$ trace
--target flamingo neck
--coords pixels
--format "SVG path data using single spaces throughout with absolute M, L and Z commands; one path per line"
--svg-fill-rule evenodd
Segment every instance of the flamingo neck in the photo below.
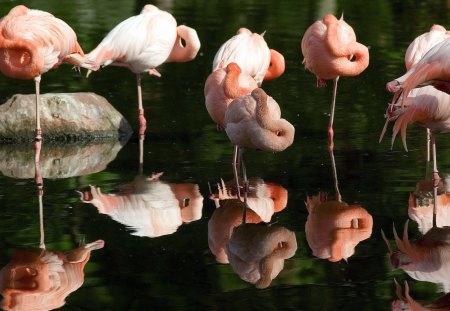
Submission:
M 285 61 L 283 55 L 277 51 L 272 49 L 270 49 L 270 56 L 271 54 L 270 64 L 264 77 L 264 80 L 270 80 L 275 79 L 282 75 L 284 73 L 285 69 Z
M 196 56 L 201 46 L 200 41 L 197 34 L 195 30 L 186 26 L 182 25 L 177 27 L 177 37 L 172 50 L 166 62 L 185 62 L 193 60 Z M 183 46 L 183 40 L 186 43 Z

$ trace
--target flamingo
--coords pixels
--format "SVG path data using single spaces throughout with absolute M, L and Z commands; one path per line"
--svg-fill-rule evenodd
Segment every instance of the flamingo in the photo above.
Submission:
M 208 113 L 216 124 L 218 129 L 220 130 L 225 128 L 224 120 L 225 112 L 232 100 L 240 96 L 249 94 L 254 89 L 258 87 L 257 83 L 249 74 L 242 72 L 240 66 L 231 61 L 225 68 L 219 68 L 209 75 L 205 83 L 204 89 L 205 103 Z
M 73 29 L 62 20 L 49 13 L 40 10 L 30 9 L 23 5 L 19 5 L 11 9 L 9 13 L 0 20 L 0 72 L 9 77 L 19 79 L 34 79 L 35 83 L 36 104 L 35 161 L 39 162 L 42 139 L 42 133 L 40 121 L 40 87 L 41 75 L 63 63 L 71 64 L 77 67 L 83 67 L 89 69 L 94 69 L 96 65 L 83 58 L 84 54 L 82 49 L 77 41 L 77 37 Z
M 231 61 L 236 63 L 243 69 L 241 70 L 254 78 L 260 87 L 263 80 L 267 80 L 276 79 L 284 73 L 285 67 L 285 63 L 283 55 L 277 51 L 269 48 L 262 34 L 252 33 L 248 28 L 240 28 L 235 36 L 226 41 L 219 49 L 214 57 L 213 66 L 213 72 L 221 68 L 226 67 Z
M 435 45 L 422 57 L 418 63 L 402 76 L 387 83 L 386 88 L 389 92 L 395 93 L 401 90 L 403 98 L 400 105 L 403 107 L 408 96 L 408 95 L 413 88 L 430 84 L 440 90 L 450 94 L 450 60 L 448 56 L 450 52 L 450 38 L 446 38 L 446 39 Z
M 137 83 L 138 105 L 139 120 L 140 126 L 139 134 L 143 136 L 146 126 L 146 121 L 143 108 L 142 99 L 141 74 L 146 72 L 149 74 L 159 77 L 162 75 L 155 69 L 162 64 L 169 62 L 185 62 L 193 60 L 196 56 L 200 48 L 200 41 L 195 30 L 189 27 L 182 25 L 177 27 L 177 23 L 174 17 L 169 13 L 159 9 L 155 6 L 149 4 L 144 6 L 140 14 L 135 16 L 130 17 L 120 23 L 109 32 L 96 48 L 86 55 L 87 60 L 94 62 L 100 66 L 105 66 L 112 65 L 125 67 L 136 74 Z M 185 45 L 181 44 L 184 40 Z
M 302 38 L 301 43 L 301 50 L 304 58 L 302 62 L 307 70 L 315 74 L 317 81 L 317 87 L 322 87 L 326 85 L 326 80 L 333 80 L 333 92 L 331 104 L 331 110 L 328 130 L 329 142 L 329 148 L 333 149 L 334 145 L 333 140 L 334 133 L 333 126 L 334 114 L 338 80 L 340 76 L 356 76 L 363 72 L 369 65 L 369 53 L 367 47 L 356 41 L 356 36 L 352 27 L 343 20 L 343 16 L 338 20 L 333 14 L 326 14 L 323 19 L 315 22 L 307 29 Z

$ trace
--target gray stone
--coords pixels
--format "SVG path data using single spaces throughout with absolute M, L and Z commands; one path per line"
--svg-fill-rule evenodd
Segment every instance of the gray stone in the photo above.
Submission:
M 105 98 L 94 93 L 50 93 L 41 95 L 40 106 L 40 118 L 43 137 L 43 141 L 85 141 L 110 139 L 115 140 L 124 138 L 128 139 L 132 132 L 131 127 L 128 122 Z M 20 142 L 33 140 L 35 136 L 35 94 L 26 95 L 16 94 L 0 107 L 0 142 Z

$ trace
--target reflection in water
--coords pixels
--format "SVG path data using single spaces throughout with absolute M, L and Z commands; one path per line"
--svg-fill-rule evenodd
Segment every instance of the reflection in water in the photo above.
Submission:
M 393 268 L 401 268 L 410 276 L 415 279 L 421 281 L 426 281 L 441 284 L 446 293 L 450 291 L 450 227 L 439 228 L 435 227 L 431 228 L 425 235 L 414 241 L 410 241 L 408 237 L 408 220 L 405 225 L 402 240 L 398 236 L 395 227 L 393 229 L 397 250 L 393 250 L 382 230 L 382 235 L 388 247 L 390 257 L 390 261 Z
M 214 211 L 208 223 L 208 242 L 210 250 L 216 257 L 216 261 L 224 264 L 229 263 L 228 257 L 226 253 L 226 246 L 231 236 L 234 227 L 239 226 L 242 222 L 242 211 L 245 204 L 238 199 L 236 183 L 232 181 L 225 183 L 222 181 L 218 186 L 218 193 L 210 195 L 210 198 L 215 201 L 217 207 Z M 275 212 L 279 212 L 286 207 L 288 198 L 288 191 L 283 187 L 274 183 L 267 183 L 258 178 L 249 178 L 248 196 L 245 223 L 252 223 L 269 222 Z
M 104 244 L 104 240 L 99 240 L 79 247 L 64 253 L 62 252 L 55 252 L 47 250 L 45 245 L 43 213 L 43 197 L 44 193 L 39 162 L 35 162 L 35 167 L 39 206 L 40 240 L 40 244 L 38 249 L 25 249 L 19 250 L 12 256 L 11 260 L 0 272 L 0 292 L 3 298 L 0 304 L 4 310 L 48 310 L 59 308 L 65 304 L 65 300 L 68 295 L 81 287 L 84 281 L 84 267 L 89 260 L 91 251 L 103 248 Z
M 394 279 L 396 286 L 396 294 L 399 299 L 392 302 L 391 307 L 391 311 L 412 310 L 422 311 L 429 310 L 450 310 L 450 294 L 446 294 L 435 301 L 434 302 L 423 305 L 419 303 L 412 298 L 409 293 L 409 285 L 405 280 L 405 294 L 403 297 L 401 286 Z
M 416 186 L 416 190 L 410 194 L 408 208 L 408 214 L 411 219 L 418 223 L 419 229 L 423 235 L 433 227 L 434 200 L 433 195 L 433 180 L 429 179 L 422 180 L 424 181 L 419 181 Z M 446 176 L 440 180 L 437 189 L 436 217 L 435 221 L 437 227 L 450 226 L 450 176 Z
M 84 245 L 65 253 L 49 251 L 44 249 L 20 250 L 15 253 L 10 261 L 0 272 L 0 291 L 3 296 L 1 303 L 1 307 L 5 310 L 48 310 L 59 308 L 65 304 L 65 300 L 68 295 L 81 287 L 84 281 L 84 267 L 89 260 L 91 251 L 103 248 L 104 244 L 103 239 L 98 241 Z
M 229 261 L 234 271 L 245 281 L 254 284 L 258 288 L 265 288 L 269 286 L 272 281 L 280 272 L 284 267 L 284 260 L 293 257 L 297 249 L 297 243 L 295 233 L 281 226 L 271 226 L 264 223 L 255 224 L 251 223 L 245 223 L 234 228 L 230 239 L 227 245 L 227 253 Z
M 309 214 L 305 226 L 306 239 L 313 252 L 314 256 L 334 262 L 347 259 L 354 254 L 356 246 L 362 241 L 369 238 L 372 234 L 373 218 L 365 209 L 358 205 L 350 205 L 342 201 L 338 184 L 337 173 L 333 150 L 331 147 L 329 150 L 332 167 L 335 192 L 335 200 L 329 200 L 327 193 L 321 192 L 315 196 L 307 197 L 306 206 Z
M 309 213 L 305 227 L 306 237 L 308 244 L 312 250 L 314 256 L 334 262 L 347 259 L 354 254 L 355 248 L 359 242 L 369 238 L 372 232 L 373 222 L 372 216 L 364 209 L 357 205 L 349 205 L 345 202 L 334 200 L 327 200 L 327 194 L 321 191 L 317 196 L 307 197 L 306 205 Z
M 157 237 L 174 233 L 182 224 L 200 219 L 202 215 L 203 201 L 203 197 L 199 191 L 198 185 L 189 183 L 177 184 L 171 184 L 158 180 L 163 173 L 158 173 L 149 177 L 140 174 L 136 176 L 133 182 L 120 186 L 117 194 L 103 194 L 99 188 L 91 185 L 89 190 L 80 193 L 82 202 L 89 203 L 97 207 L 99 213 L 106 214 L 116 221 L 125 225 L 133 230 L 132 234 L 138 236 Z

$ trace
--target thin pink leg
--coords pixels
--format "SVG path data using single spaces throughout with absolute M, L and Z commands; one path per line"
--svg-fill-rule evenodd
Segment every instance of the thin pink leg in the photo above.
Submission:
M 40 83 L 41 77 L 40 75 L 34 78 L 35 82 L 36 102 L 35 109 L 36 107 L 36 119 L 35 142 L 34 146 L 35 152 L 35 162 L 39 162 L 42 140 L 42 132 L 40 124 Z
M 238 200 L 241 201 L 240 187 L 239 182 L 238 169 L 238 165 L 239 159 L 238 161 L 239 151 L 239 147 L 236 145 L 235 144 L 234 150 L 232 166 L 233 166 L 233 172 L 234 174 L 237 191 Z
M 137 82 L 137 88 L 138 104 L 139 124 L 139 135 L 141 136 L 145 135 L 146 125 L 146 120 L 143 107 L 142 96 L 141 80 L 141 76 L 138 72 L 138 74 L 136 74 Z
M 329 124 L 328 129 L 329 145 L 329 149 L 330 151 L 334 149 L 334 139 L 333 141 L 334 135 L 333 125 L 334 119 L 334 115 L 336 98 L 337 90 L 337 85 L 339 78 L 339 76 L 333 80 L 333 92 L 332 97 L 331 108 Z
M 435 140 L 435 134 L 431 132 L 432 157 L 433 155 L 433 192 L 434 200 L 433 221 L 433 227 L 436 227 L 436 222 L 437 204 L 438 202 L 437 197 L 438 187 L 440 179 L 439 173 L 437 167 L 436 145 Z

